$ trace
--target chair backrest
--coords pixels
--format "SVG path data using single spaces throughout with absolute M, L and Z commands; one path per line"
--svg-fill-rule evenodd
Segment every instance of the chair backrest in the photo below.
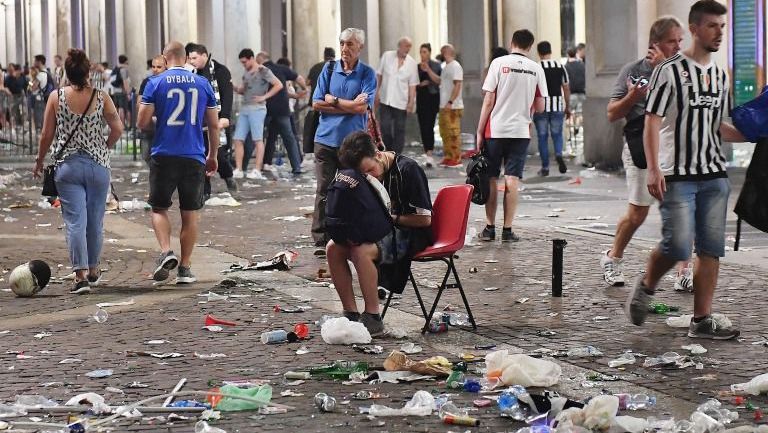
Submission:
M 450 251 L 458 251 L 464 246 L 468 217 L 473 189 L 473 185 L 464 184 L 447 186 L 441 189 L 438 193 L 433 205 L 431 225 L 434 243 L 430 248 L 438 248 Z

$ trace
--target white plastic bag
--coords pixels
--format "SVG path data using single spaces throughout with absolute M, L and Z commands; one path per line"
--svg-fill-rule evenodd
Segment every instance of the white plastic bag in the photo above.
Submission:
M 486 355 L 486 364 L 489 377 L 500 377 L 503 384 L 508 385 L 519 385 L 525 387 L 549 387 L 558 383 L 561 373 L 561 369 L 559 365 L 551 361 L 533 358 L 529 356 L 521 354 L 517 354 L 509 355 L 507 350 L 500 350 Z
M 93 393 L 83 393 L 73 397 L 65 403 L 65 406 L 75 406 L 80 405 L 84 403 L 90 403 L 92 406 L 92 410 L 95 414 L 110 413 L 111 411 L 111 407 L 105 403 L 105 399 L 101 396 L 97 394 Z
M 584 415 L 584 427 L 594 430 L 604 430 L 609 428 L 614 422 L 619 406 L 619 401 L 618 397 L 611 395 L 600 395 L 591 399 L 583 409 Z
M 628 416 L 616 416 L 613 425 L 609 431 L 611 433 L 625 433 L 627 432 L 632 433 L 641 433 L 645 431 L 648 426 L 648 421 L 645 419 Z
M 748 382 L 739 384 L 735 384 L 731 385 L 731 390 L 736 393 L 747 393 L 755 395 L 758 395 L 764 392 L 768 392 L 768 373 L 767 373 L 756 376 Z
M 394 409 L 387 406 L 373 404 L 369 409 L 368 413 L 373 416 L 429 416 L 435 409 L 435 400 L 431 393 L 421 390 L 416 392 L 410 401 L 406 403 L 402 409 Z
M 324 322 L 321 328 L 321 335 L 324 341 L 328 344 L 367 344 L 371 342 L 372 338 L 369 332 L 361 322 L 352 322 L 343 317 L 329 319 Z

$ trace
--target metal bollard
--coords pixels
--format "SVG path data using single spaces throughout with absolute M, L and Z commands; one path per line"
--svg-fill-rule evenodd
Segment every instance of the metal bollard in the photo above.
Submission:
M 567 244 L 566 240 L 562 239 L 553 239 L 552 260 L 552 297 L 562 297 L 562 287 L 563 265 L 563 253 L 564 249 Z

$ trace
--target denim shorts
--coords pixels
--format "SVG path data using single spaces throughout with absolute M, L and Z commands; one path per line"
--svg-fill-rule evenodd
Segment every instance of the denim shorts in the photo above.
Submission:
M 486 152 L 489 162 L 489 169 L 488 173 L 491 178 L 499 178 L 502 161 L 504 162 L 504 174 L 507 176 L 515 176 L 522 180 L 525 163 L 527 156 L 527 151 L 530 140 L 529 138 L 491 138 L 487 140 L 486 148 Z
M 721 257 L 725 256 L 725 228 L 728 200 L 731 187 L 727 178 L 716 178 L 716 179 L 697 181 L 676 181 L 666 183 L 667 190 L 660 205 L 662 221 L 662 240 L 660 244 L 661 252 L 668 259 L 679 261 L 691 259 L 691 246 L 695 243 L 695 250 L 698 256 Z
M 267 111 L 265 106 L 254 107 L 252 106 L 244 106 L 240 111 L 238 117 L 233 138 L 234 140 L 243 141 L 245 140 L 250 131 L 252 141 L 258 141 L 263 139 L 264 125 Z

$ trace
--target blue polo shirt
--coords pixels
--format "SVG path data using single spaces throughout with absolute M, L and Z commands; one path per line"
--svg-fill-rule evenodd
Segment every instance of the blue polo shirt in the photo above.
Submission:
M 328 63 L 325 64 L 320 75 L 317 80 L 317 86 L 313 95 L 313 100 L 323 101 L 328 93 L 341 99 L 353 100 L 360 94 L 364 92 L 368 95 L 368 103 L 371 108 L 374 101 L 377 83 L 375 70 L 359 60 L 354 69 L 348 73 L 343 70 L 342 61 L 336 61 L 329 86 L 326 79 Z M 343 114 L 321 113 L 319 122 L 314 141 L 333 148 L 338 148 L 345 137 L 352 132 L 367 129 L 367 113 L 359 114 Z

